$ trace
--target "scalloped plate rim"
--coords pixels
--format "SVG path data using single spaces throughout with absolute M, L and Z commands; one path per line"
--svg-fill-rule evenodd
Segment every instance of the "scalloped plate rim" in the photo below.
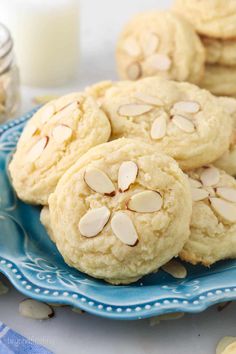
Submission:
M 79 291 L 70 293 L 66 291 L 60 295 L 54 296 L 53 293 L 58 293 L 58 289 L 47 289 L 47 283 L 43 289 L 33 283 L 33 279 L 24 278 L 23 272 L 19 280 L 17 277 L 21 271 L 13 262 L 3 258 L 0 251 L 0 271 L 7 277 L 14 287 L 26 296 L 40 301 L 63 304 L 81 308 L 87 312 L 96 315 L 112 319 L 129 320 L 133 320 L 155 316 L 166 313 L 173 312 L 197 313 L 202 311 L 215 304 L 225 301 L 236 300 L 236 281 L 235 286 L 219 287 L 215 286 L 196 295 L 192 296 L 188 299 L 179 293 L 174 296 L 173 292 L 167 297 L 162 299 L 158 299 L 158 293 L 154 302 L 139 302 L 139 304 L 127 306 L 117 304 L 117 305 L 99 302 L 94 299 L 79 293 Z M 26 121 L 36 112 L 39 107 L 37 107 L 16 120 L 12 120 L 0 126 L 0 139 L 2 138 L 2 134 Z M 226 271 L 230 272 L 230 268 Z

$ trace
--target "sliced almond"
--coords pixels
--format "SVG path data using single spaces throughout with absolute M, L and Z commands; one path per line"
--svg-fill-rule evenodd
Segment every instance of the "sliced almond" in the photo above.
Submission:
M 192 121 L 180 115 L 174 115 L 172 119 L 172 121 L 178 128 L 187 133 L 193 133 L 195 131 L 195 127 Z
M 134 183 L 136 179 L 138 172 L 138 167 L 136 163 L 132 161 L 127 161 L 122 163 L 119 169 L 118 176 L 118 187 L 121 192 L 123 192 L 129 189 L 130 185 Z
M 201 188 L 202 186 L 201 182 L 197 180 L 193 179 L 189 177 L 188 179 L 189 179 L 190 186 L 194 188 Z
M 171 275 L 175 278 L 182 279 L 186 277 L 187 275 L 187 271 L 185 267 L 179 262 L 176 260 L 173 259 L 161 267 L 166 272 Z
M 173 108 L 175 111 L 187 113 L 195 113 L 199 112 L 200 108 L 201 108 L 198 102 L 192 101 L 178 101 L 180 102 L 176 102 L 173 106 Z
M 162 139 L 166 134 L 167 128 L 167 124 L 166 120 L 164 116 L 159 116 L 161 117 L 156 118 L 153 123 L 152 125 L 150 135 L 151 133 L 151 138 L 155 140 Z
M 236 339 L 235 341 L 227 346 L 222 353 L 223 354 L 235 354 L 236 352 Z
M 231 202 L 236 203 L 236 189 L 232 188 L 224 187 L 220 187 L 216 189 L 216 192 L 218 196 L 226 200 Z
M 140 78 L 142 74 L 142 70 L 141 65 L 137 62 L 133 62 L 135 63 L 131 63 L 127 68 L 127 75 L 130 80 L 136 80 Z
M 41 119 L 41 123 L 44 124 L 54 115 L 55 111 L 54 106 L 51 104 L 45 106 L 41 109 L 40 113 L 42 117 Z
M 67 97 L 66 96 L 64 102 L 62 101 L 59 103 L 57 103 L 57 112 L 60 112 L 65 110 L 69 112 L 74 110 L 78 107 L 80 103 L 77 98 L 74 97 L 69 99 L 69 101 Z
M 122 116 L 137 116 L 150 112 L 153 108 L 151 105 L 143 104 L 124 104 L 118 108 L 118 114 Z
M 219 171 L 216 167 L 212 166 L 211 166 L 204 168 L 203 172 L 200 175 L 200 179 L 204 186 L 212 186 L 216 185 L 219 181 L 220 179 L 220 175 Z
M 19 307 L 19 311 L 22 316 L 34 319 L 41 320 L 45 320 L 53 317 L 54 315 L 54 311 L 52 307 L 45 303 L 39 302 L 35 300 L 31 299 L 25 299 L 20 303 Z
M 72 129 L 69 127 L 63 124 L 59 124 L 61 125 L 58 125 L 53 129 L 52 134 L 53 138 L 59 143 L 62 143 L 70 139 L 72 135 Z
M 115 213 L 111 220 L 111 227 L 115 235 L 120 241 L 129 246 L 135 246 L 138 242 L 138 236 L 135 228 L 132 221 L 129 216 L 125 213 L 120 211 Z
M 234 204 L 219 198 L 213 197 L 214 198 L 210 198 L 211 205 L 214 211 L 221 217 L 226 221 L 229 222 L 233 223 L 236 222 L 236 204 Z
M 216 196 L 215 189 L 212 187 L 206 187 L 205 185 L 204 189 L 208 192 L 210 197 L 215 197 Z
M 136 39 L 132 37 L 128 37 L 124 43 L 123 47 L 126 52 L 129 56 L 136 57 L 140 55 L 141 54 L 141 50 L 138 43 Z
M 37 132 L 39 132 L 39 130 L 36 126 L 32 125 L 27 125 L 24 130 L 23 133 L 25 137 L 31 137 L 35 135 L 36 135 Z
M 224 351 L 233 343 L 236 343 L 236 337 L 225 336 L 227 337 L 223 337 L 217 345 L 216 350 L 216 354 L 224 354 L 228 353 Z M 236 352 L 230 352 L 227 354 L 233 354 Z
M 79 106 L 79 102 L 77 101 L 73 101 L 62 107 L 58 110 L 56 114 L 54 114 L 54 118 L 58 120 L 61 119 L 65 118 L 72 114 L 77 110 Z
M 40 156 L 46 147 L 48 143 L 49 139 L 46 135 L 45 137 L 41 138 L 31 149 L 28 154 L 28 160 L 31 162 L 33 162 L 40 157 Z
M 198 188 L 191 188 L 192 200 L 196 202 L 196 201 L 200 201 L 205 199 L 208 198 L 209 194 L 206 190 Z
M 161 54 L 154 54 L 146 59 L 146 65 L 154 69 L 155 70 L 163 71 L 167 71 L 170 69 L 171 65 L 171 60 L 167 55 Z
M 127 208 L 132 211 L 143 213 L 148 213 L 155 212 L 159 211 L 162 207 L 163 203 L 163 200 L 161 196 L 158 192 L 154 191 L 144 191 L 133 195 L 129 200 L 127 204 Z
M 92 209 L 87 212 L 80 220 L 79 225 L 79 230 L 82 236 L 89 237 L 93 237 L 98 235 L 103 229 L 107 223 L 109 219 L 110 215 L 110 211 L 107 207 L 103 206 L 103 207 Z
M 138 92 L 134 94 L 134 97 L 147 104 L 157 106 L 163 106 L 164 103 L 157 97 L 149 95 L 146 94 L 141 92 Z
M 109 177 L 102 170 L 92 167 L 88 168 L 87 168 L 84 175 L 84 179 L 87 185 L 95 192 L 107 195 L 113 195 L 115 192 L 115 188 L 113 183 Z
M 147 57 L 155 53 L 158 47 L 159 43 L 159 37 L 154 33 L 150 32 L 146 32 L 144 36 L 142 38 L 142 42 L 141 40 L 142 47 L 145 57 Z

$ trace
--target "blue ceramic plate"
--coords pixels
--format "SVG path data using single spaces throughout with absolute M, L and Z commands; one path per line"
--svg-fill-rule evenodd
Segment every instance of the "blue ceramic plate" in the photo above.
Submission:
M 16 288 L 26 296 L 47 302 L 62 303 L 78 307 L 88 312 L 98 315 L 115 319 L 138 319 L 175 311 L 194 312 L 199 312 L 216 303 L 236 298 L 236 261 L 228 261 L 220 262 L 209 269 L 201 267 L 193 267 L 187 264 L 188 276 L 183 280 L 177 280 L 162 271 L 147 276 L 137 283 L 127 286 L 113 286 L 101 281 L 94 279 L 67 266 L 54 245 L 50 240 L 39 221 L 40 208 L 27 205 L 18 200 L 9 181 L 8 170 L 8 163 L 15 148 L 17 141 L 26 122 L 33 114 L 35 109 L 23 117 L 0 127 L 0 271 L 5 274 Z

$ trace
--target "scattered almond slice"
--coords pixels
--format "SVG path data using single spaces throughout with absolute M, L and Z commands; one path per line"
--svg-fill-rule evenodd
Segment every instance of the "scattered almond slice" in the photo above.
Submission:
M 206 186 L 213 186 L 217 184 L 219 182 L 220 178 L 220 174 L 218 169 L 213 166 L 209 166 L 211 167 L 206 167 L 200 175 L 200 179 L 203 185 Z
M 161 54 L 155 54 L 151 56 L 149 56 L 146 60 L 146 65 L 156 70 L 163 71 L 167 71 L 170 69 L 171 65 L 171 60 L 167 55 Z
M 110 211 L 107 207 L 103 206 L 103 207 L 92 209 L 87 212 L 80 220 L 79 225 L 79 230 L 82 236 L 89 237 L 93 237 L 98 235 L 103 229 L 107 223 L 109 219 L 110 215 Z
M 143 104 L 124 104 L 118 108 L 118 114 L 122 116 L 137 116 L 150 112 L 153 108 L 151 105 Z
M 207 198 L 208 198 L 209 194 L 205 189 L 196 188 L 192 187 L 194 188 L 191 188 L 192 200 L 196 202 L 199 201 L 201 201 Z
M 156 106 L 163 106 L 163 102 L 157 97 L 149 95 L 146 94 L 141 92 L 138 92 L 133 95 L 133 96 L 143 102 L 147 104 L 153 105 Z
M 187 275 L 187 271 L 185 267 L 179 262 L 176 260 L 173 259 L 164 265 L 162 267 L 163 270 L 174 277 L 174 278 L 181 279 L 185 278 Z
M 22 316 L 38 320 L 45 320 L 53 317 L 54 315 L 54 311 L 52 307 L 45 303 L 39 302 L 35 300 L 31 299 L 25 299 L 20 303 L 19 307 L 19 311 Z
M 56 114 L 54 114 L 54 118 L 58 120 L 63 118 L 66 117 L 74 112 L 78 109 L 79 103 L 80 102 L 74 101 L 73 101 L 62 107 L 58 110 Z
M 31 149 L 28 154 L 28 160 L 31 162 L 33 162 L 40 157 L 40 156 L 46 147 L 48 143 L 49 139 L 46 135 L 45 137 L 41 138 Z
M 223 337 L 217 345 L 216 350 L 216 354 L 235 354 L 236 351 L 232 352 L 234 351 L 229 352 L 231 351 L 226 352 L 228 347 L 230 350 L 230 345 L 233 344 L 234 344 L 235 347 L 236 341 L 236 337 L 235 337 L 225 336 L 227 337 Z M 236 347 L 235 348 L 236 350 Z
M 58 125 L 53 129 L 52 134 L 53 138 L 59 143 L 62 143 L 70 139 L 72 135 L 72 129 L 66 125 L 62 124 L 59 125 Z
M 151 32 L 146 32 L 142 39 L 142 47 L 145 57 L 147 57 L 155 53 L 158 47 L 159 43 L 159 38 L 155 33 Z
M 142 70 L 141 65 L 137 62 L 135 62 L 131 64 L 127 67 L 126 73 L 127 71 L 127 75 L 130 80 L 136 80 L 140 78 L 142 74 Z
M 41 109 L 40 113 L 42 117 L 41 119 L 41 123 L 44 124 L 54 115 L 55 111 L 54 106 L 51 104 L 49 104 L 45 106 Z
M 154 191 L 144 191 L 133 195 L 129 200 L 127 204 L 127 208 L 132 211 L 143 213 L 148 213 L 155 212 L 159 211 L 162 207 L 163 203 L 163 200 L 161 196 L 158 192 Z
M 180 102 L 176 102 L 173 106 L 173 108 L 175 111 L 187 113 L 195 113 L 199 112 L 200 108 L 201 108 L 198 102 L 192 101 L 178 101 Z
M 194 188 L 201 188 L 202 186 L 201 182 L 197 180 L 193 179 L 189 177 L 188 179 L 189 179 L 190 186 Z
M 115 192 L 115 188 L 114 185 L 109 177 L 102 170 L 92 167 L 85 169 L 84 179 L 86 184 L 95 192 L 111 196 L 113 196 Z
M 236 352 L 236 341 L 234 341 L 234 342 L 228 345 L 224 350 L 222 354 L 235 354 Z
M 150 131 L 151 137 L 152 139 L 156 140 L 161 139 L 166 135 L 167 129 L 167 124 L 166 120 L 164 116 L 159 116 L 161 117 L 156 118 L 152 124 L 151 129 L 151 133 Z
M 220 187 L 216 189 L 216 192 L 218 196 L 230 202 L 236 203 L 236 189 L 232 188 L 224 187 Z
M 138 242 L 138 236 L 135 228 L 132 221 L 129 216 L 125 213 L 120 211 L 115 213 L 111 220 L 111 227 L 115 235 L 120 241 L 129 246 L 135 246 Z
M 178 128 L 187 133 L 193 133 L 195 131 L 195 127 L 192 121 L 191 121 L 187 118 L 184 117 L 180 115 L 174 115 L 172 119 L 172 121 Z
M 58 100 L 55 101 L 55 108 L 56 112 L 58 112 L 62 111 L 67 108 L 72 106 L 77 107 L 78 107 L 80 103 L 79 101 L 82 97 L 82 95 L 74 94 L 76 95 L 67 95 Z
M 49 95 L 35 96 L 33 99 L 34 103 L 39 104 L 45 104 L 49 102 L 58 98 L 60 96 L 56 95 L 52 95 L 48 94 Z
M 136 39 L 132 37 L 128 37 L 124 43 L 124 45 L 123 47 L 127 54 L 133 57 L 136 57 L 140 55 L 141 54 L 141 50 Z
M 214 197 L 213 197 L 211 198 L 210 199 L 211 205 L 214 211 L 221 217 L 226 221 L 229 222 L 233 223 L 236 222 L 236 204 L 231 203 L 222 199 Z
M 118 187 L 121 192 L 124 192 L 128 190 L 131 184 L 132 184 L 135 182 L 138 172 L 138 167 L 136 163 L 132 161 L 127 161 L 122 163 L 119 169 L 118 176 Z
M 184 314 L 183 312 L 178 312 L 174 313 L 168 313 L 163 315 L 157 316 L 150 318 L 150 326 L 154 326 L 160 324 L 161 321 L 176 320 L 181 318 L 185 315 Z

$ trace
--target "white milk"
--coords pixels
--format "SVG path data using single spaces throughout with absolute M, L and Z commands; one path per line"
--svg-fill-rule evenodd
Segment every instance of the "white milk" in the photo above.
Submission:
M 21 82 L 27 85 L 40 86 L 56 86 L 62 84 L 71 79 L 76 75 L 78 65 L 79 49 L 79 0 L 5 0 L 0 2 L 0 22 L 4 23 L 10 30 L 13 36 L 17 62 L 20 70 Z

